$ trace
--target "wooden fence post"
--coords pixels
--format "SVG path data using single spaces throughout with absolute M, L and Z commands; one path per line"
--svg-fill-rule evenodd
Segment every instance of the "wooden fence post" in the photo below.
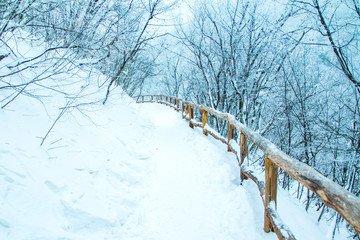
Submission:
M 248 155 L 248 152 L 247 139 L 246 135 L 241 132 L 240 135 L 240 160 L 239 164 L 240 168 L 240 175 L 241 181 L 248 178 L 241 172 L 241 167 L 244 161 L 245 157 L 249 156 Z
M 188 108 L 189 116 L 189 126 L 192 128 L 194 128 L 194 126 L 191 120 L 193 119 L 193 109 L 189 104 L 188 106 L 189 110 Z
M 202 116 L 203 132 L 204 135 L 208 136 L 208 133 L 206 129 L 205 131 L 205 127 L 207 123 L 208 119 L 208 115 L 207 111 L 203 110 Z
M 153 95 L 151 95 L 151 102 L 153 102 Z
M 247 139 L 246 135 L 241 132 L 240 135 L 240 164 L 241 166 L 244 161 L 245 157 L 249 156 L 248 155 L 248 152 Z
M 234 131 L 233 126 L 228 120 L 228 146 L 227 151 L 230 152 L 231 152 L 230 142 L 234 137 Z
M 273 163 L 269 158 L 265 158 L 265 198 L 264 209 L 265 207 L 264 216 L 264 228 L 265 232 L 269 232 L 271 229 L 273 232 L 273 228 L 271 225 L 270 220 L 266 213 L 266 209 L 271 201 L 275 201 L 275 207 L 276 209 L 277 188 L 278 168 L 278 166 Z
M 144 103 L 144 96 L 142 96 L 142 103 Z
M 185 104 L 183 101 L 182 106 L 182 118 L 184 119 L 185 118 L 184 114 L 185 108 Z
M 179 111 L 179 99 L 176 99 L 176 107 Z

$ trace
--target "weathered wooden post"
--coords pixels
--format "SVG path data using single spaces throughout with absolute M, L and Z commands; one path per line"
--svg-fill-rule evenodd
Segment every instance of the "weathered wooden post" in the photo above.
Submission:
M 144 96 L 142 96 L 142 103 L 144 103 Z
M 270 220 L 266 213 L 266 209 L 271 201 L 275 201 L 275 207 L 276 209 L 277 189 L 278 168 L 278 166 L 273 163 L 269 158 L 265 158 L 265 196 L 264 209 L 265 207 L 264 216 L 264 228 L 265 232 L 269 232 L 269 231 L 274 229 L 271 225 Z
M 182 118 L 184 119 L 185 118 L 184 114 L 185 108 L 185 104 L 183 101 L 182 106 Z
M 153 102 L 153 95 L 151 95 L 151 102 Z
M 208 136 L 208 133 L 206 129 L 205 128 L 206 125 L 208 120 L 208 115 L 207 111 L 203 110 L 202 116 L 203 132 L 204 135 Z
M 245 158 L 248 156 L 248 152 L 247 139 L 246 135 L 241 132 L 240 133 L 240 160 L 239 164 L 240 168 L 240 173 L 241 181 L 245 179 L 247 179 L 247 177 L 241 172 L 241 168 Z
M 191 120 L 193 119 L 193 109 L 189 104 L 188 106 L 189 110 L 188 108 L 189 116 L 189 126 L 192 128 L 194 128 L 194 126 Z
M 234 137 L 234 131 L 233 126 L 228 120 L 228 147 L 227 151 L 230 152 L 231 152 L 230 142 Z
M 178 111 L 179 109 L 179 99 L 176 99 L 176 107 Z
M 246 135 L 241 132 L 240 135 L 240 164 L 241 166 L 244 161 L 245 157 L 249 156 L 248 155 L 248 152 L 247 139 Z

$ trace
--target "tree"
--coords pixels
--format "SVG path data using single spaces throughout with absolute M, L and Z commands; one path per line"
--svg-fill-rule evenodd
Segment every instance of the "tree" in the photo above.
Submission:
M 261 125 L 262 115 L 265 100 L 264 96 L 270 89 L 274 75 L 281 64 L 283 57 L 276 48 L 275 38 L 278 37 L 277 28 L 284 24 L 289 17 L 283 16 L 270 24 L 270 19 L 265 19 L 258 9 L 257 4 L 246 1 L 236 0 L 238 1 L 227 1 L 223 8 L 217 9 L 205 4 L 200 7 L 196 8 L 192 25 L 179 29 L 178 38 L 189 51 L 182 54 L 184 61 L 188 62 L 189 68 L 194 73 L 190 79 L 193 93 L 189 96 L 201 104 L 205 104 L 221 111 L 230 112 L 252 128 L 266 130 L 274 114 L 272 113 L 270 118 Z M 214 127 L 222 133 L 226 132 L 226 124 L 219 121 Z
M 130 28 L 131 37 L 123 40 L 125 44 L 120 48 L 115 46 L 115 50 L 119 55 L 116 60 L 115 68 L 111 72 L 110 76 L 110 80 L 107 86 L 107 90 L 105 98 L 103 102 L 105 104 L 108 98 L 111 88 L 115 83 L 121 87 L 124 76 L 126 69 L 134 61 L 139 53 L 144 52 L 150 41 L 161 36 L 156 33 L 156 29 L 152 28 L 150 32 L 148 28 L 151 28 L 151 23 L 156 20 L 154 19 L 159 15 L 169 8 L 171 6 L 163 6 L 162 1 L 160 0 L 148 0 L 147 4 L 143 4 L 142 15 L 138 16 L 130 22 L 134 23 Z M 136 79 L 132 79 L 135 85 L 137 85 Z M 146 18 L 142 17 L 147 14 Z
M 23 79 L 17 82 L 13 80 L 8 80 L 10 76 L 18 75 L 23 71 L 35 67 L 45 62 L 55 67 L 52 72 L 56 74 L 67 71 L 64 66 L 71 69 L 82 67 L 92 67 L 101 71 L 109 78 L 107 82 L 103 83 L 107 89 L 103 103 L 105 103 L 113 86 L 120 86 L 131 94 L 137 89 L 141 88 L 145 78 L 153 74 L 153 59 L 145 54 L 150 48 L 150 41 L 160 36 L 156 31 L 160 28 L 151 24 L 160 21 L 156 18 L 172 6 L 159 0 L 128 0 L 117 2 L 106 0 L 73 0 L 69 1 L 31 0 L 27 1 L 9 1 L 1 7 L 0 15 L 1 27 L 0 36 L 2 47 L 5 51 L 0 56 L 2 60 L 9 56 L 14 60 L 18 55 L 9 42 L 18 37 L 20 30 L 40 42 L 45 41 L 44 49 L 37 55 L 23 60 L 19 58 L 18 64 L 9 66 L 3 61 L 3 67 L 12 70 L 0 76 L 2 83 L 0 89 L 10 92 L 3 101 L 10 98 L 2 107 L 5 107 L 18 96 L 25 93 L 27 88 L 44 80 L 46 76 L 36 76 L 32 79 Z M 43 83 L 44 87 L 50 87 Z
M 314 166 L 321 172 L 354 193 L 358 195 L 360 185 L 355 173 L 359 173 L 359 143 L 359 114 L 358 110 L 359 82 L 359 72 L 357 71 L 359 50 L 357 45 L 359 38 L 358 28 L 359 22 L 358 6 L 357 1 L 327 1 L 313 0 L 303 1 L 291 0 L 289 5 L 296 14 L 292 19 L 300 23 L 288 34 L 291 35 L 297 32 L 305 32 L 306 36 L 298 42 L 305 49 L 313 54 L 313 58 L 317 60 L 320 71 L 322 93 L 313 97 L 321 108 L 314 119 L 315 134 L 321 136 L 322 142 L 316 141 L 318 156 Z M 310 72 L 312 60 L 304 65 Z M 308 83 L 313 84 L 313 80 L 307 79 Z M 292 135 L 291 145 L 296 138 Z M 293 127 L 296 122 L 290 121 Z M 340 218 L 336 218 L 339 224 Z M 323 216 L 321 212 L 319 219 Z M 305 72 L 302 76 L 309 73 Z

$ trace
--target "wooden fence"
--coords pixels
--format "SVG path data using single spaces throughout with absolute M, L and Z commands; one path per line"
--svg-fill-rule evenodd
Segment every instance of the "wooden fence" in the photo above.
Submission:
M 209 134 L 221 141 L 228 146 L 228 151 L 237 155 L 241 172 L 241 179 L 251 178 L 257 185 L 264 204 L 264 228 L 265 232 L 274 231 L 279 239 L 296 239 L 288 228 L 281 220 L 276 210 L 277 206 L 276 202 L 277 190 L 278 167 L 282 169 L 293 178 L 313 192 L 323 201 L 325 205 L 333 209 L 341 215 L 353 228 L 360 235 L 360 199 L 336 183 L 325 177 L 313 168 L 302 162 L 289 156 L 268 140 L 235 119 L 233 115 L 227 113 L 223 113 L 211 108 L 185 101 L 181 99 L 164 95 L 146 95 L 134 97 L 138 102 L 155 102 L 167 105 L 182 113 L 182 117 L 188 120 L 191 128 L 198 127 L 202 128 L 205 135 Z M 265 182 L 257 178 L 257 176 L 243 165 L 244 159 L 248 156 L 247 141 L 254 143 L 258 148 L 262 150 L 265 156 Z M 227 140 L 207 126 L 209 115 L 225 120 L 228 125 Z M 234 136 L 234 131 L 238 131 L 240 141 L 239 145 L 239 149 L 235 149 L 231 143 Z M 194 111 L 196 109 L 202 113 L 202 122 L 199 122 L 194 119 Z

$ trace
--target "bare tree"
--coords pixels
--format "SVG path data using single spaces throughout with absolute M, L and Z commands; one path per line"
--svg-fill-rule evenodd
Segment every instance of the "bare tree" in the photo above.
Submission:
M 275 38 L 278 37 L 277 30 L 289 17 L 284 17 L 272 24 L 261 16 L 258 12 L 256 3 L 238 0 L 233 2 L 229 1 L 219 10 L 205 4 L 197 8 L 191 27 L 183 28 L 179 30 L 179 38 L 190 53 L 183 54 L 183 59 L 187 62 L 194 73 L 190 79 L 194 81 L 189 84 L 197 90 L 193 94 L 193 100 L 206 104 L 222 111 L 230 112 L 236 116 L 243 122 L 256 129 L 266 130 L 271 122 L 272 116 L 267 123 L 261 126 L 261 117 L 264 100 L 263 95 L 268 91 L 277 69 L 283 60 L 283 54 L 278 54 L 277 49 L 273 43 Z M 217 122 L 215 128 L 221 132 L 226 130 L 226 124 Z
M 359 71 L 357 71 L 356 64 L 358 64 L 353 57 L 359 50 L 356 43 L 359 39 L 359 37 L 356 29 L 360 26 L 359 7 L 357 0 L 332 2 L 328 1 L 310 0 L 305 1 L 291 0 L 292 7 L 298 8 L 300 14 L 305 12 L 314 18 L 312 23 L 304 22 L 307 28 L 319 33 L 321 36 L 325 37 L 334 54 L 337 63 L 335 65 L 356 88 L 359 93 L 360 91 Z M 320 40 L 319 42 L 313 42 L 314 45 L 322 45 L 325 43 Z
M 105 0 L 76 0 L 66 1 L 31 0 L 27 1 L 10 1 L 0 6 L 0 46 L 3 50 L 0 54 L 0 67 L 11 70 L 0 76 L 1 80 L 0 89 L 8 91 L 8 95 L 3 99 L 3 108 L 20 95 L 29 93 L 26 89 L 43 81 L 42 86 L 49 88 L 44 82 L 47 74 L 42 74 L 31 79 L 20 78 L 20 73 L 45 64 L 51 64 L 54 68 L 50 67 L 46 70 L 48 74 L 50 68 L 53 74 L 58 74 L 66 72 L 70 69 L 86 66 L 95 68 L 101 71 L 109 78 L 107 82 L 103 83 L 108 88 L 103 103 L 107 101 L 112 86 L 120 86 L 130 94 L 141 87 L 145 78 L 151 76 L 154 72 L 154 60 L 156 56 L 146 56 L 146 52 L 151 49 L 150 41 L 162 35 L 156 32 L 160 27 L 155 26 L 158 16 L 169 8 L 172 4 L 166 4 L 159 0 L 128 0 L 116 2 Z M 35 56 L 23 59 L 10 43 L 19 36 L 19 31 L 40 42 L 45 42 L 42 52 Z M 19 63 L 10 65 L 3 60 L 9 57 L 13 59 L 19 57 Z M 18 81 L 13 80 L 13 76 L 19 76 Z
M 151 23 L 155 20 L 157 16 L 161 14 L 165 11 L 169 9 L 174 3 L 169 6 L 164 6 L 161 0 L 148 0 L 148 3 L 143 3 L 142 10 L 142 15 L 137 17 L 133 22 L 133 23 L 137 24 L 132 26 L 132 30 L 131 38 L 124 39 L 125 45 L 122 49 L 116 48 L 116 52 L 120 55 L 116 59 L 115 67 L 112 71 L 110 75 L 110 80 L 107 86 L 107 90 L 105 98 L 103 102 L 105 104 L 108 98 L 111 88 L 115 83 L 121 87 L 124 77 L 124 73 L 126 76 L 126 70 L 128 66 L 132 63 L 141 52 L 144 52 L 150 41 L 162 36 L 156 33 L 156 29 L 152 28 L 150 32 L 149 30 L 152 25 Z M 135 85 L 139 85 L 136 79 L 132 79 Z M 147 16 L 144 19 L 144 14 Z

